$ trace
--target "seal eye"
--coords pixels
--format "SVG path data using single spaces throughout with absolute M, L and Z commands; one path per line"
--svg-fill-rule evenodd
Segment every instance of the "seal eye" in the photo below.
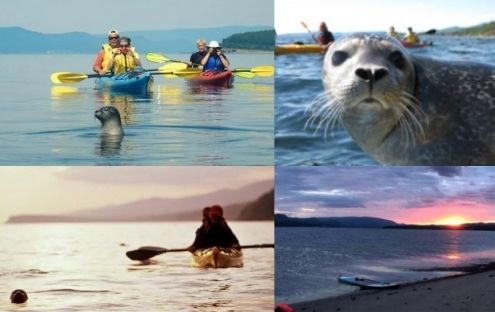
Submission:
M 341 65 L 348 57 L 349 56 L 347 52 L 341 51 L 336 51 L 332 56 L 332 65 L 337 66 Z
M 397 50 L 395 51 L 394 51 L 389 55 L 389 59 L 393 65 L 400 69 L 401 69 L 405 68 L 406 64 L 406 60 L 402 52 Z

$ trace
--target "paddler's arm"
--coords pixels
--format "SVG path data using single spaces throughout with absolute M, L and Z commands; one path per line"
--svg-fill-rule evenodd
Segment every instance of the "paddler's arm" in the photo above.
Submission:
M 218 52 L 218 54 L 219 58 L 224 66 L 226 70 L 230 64 L 226 57 L 221 51 L 220 49 Z
M 213 51 L 213 48 L 209 48 L 207 53 L 203 58 L 201 61 L 201 65 L 203 65 L 204 66 L 207 62 L 210 56 Z

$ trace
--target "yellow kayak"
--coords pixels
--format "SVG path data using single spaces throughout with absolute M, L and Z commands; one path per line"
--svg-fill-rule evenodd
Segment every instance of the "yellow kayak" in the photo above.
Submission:
M 282 44 L 284 45 L 279 45 L 275 46 L 275 55 L 290 54 L 315 53 L 323 53 L 326 51 L 325 47 L 321 46 L 317 44 Z
M 230 248 L 226 248 L 212 247 L 210 248 L 197 250 L 192 254 L 191 263 L 193 267 L 202 268 L 218 268 L 239 267 L 243 267 L 243 255 L 241 251 L 236 249 Z

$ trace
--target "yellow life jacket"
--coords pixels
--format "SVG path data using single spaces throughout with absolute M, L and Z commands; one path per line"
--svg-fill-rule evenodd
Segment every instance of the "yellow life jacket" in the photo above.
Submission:
M 388 36 L 392 37 L 396 39 L 400 40 L 400 36 L 398 32 L 395 31 L 391 32 L 389 30 L 388 35 Z
M 409 43 L 413 43 L 413 44 L 418 42 L 418 38 L 416 34 L 412 33 L 410 34 L 409 34 L 405 37 L 405 41 Z
M 101 67 L 105 71 L 109 70 L 108 69 L 108 65 L 113 55 L 113 48 L 107 43 L 106 43 L 102 45 L 102 50 L 104 50 L 104 55 Z
M 113 73 L 115 74 L 119 74 L 130 71 L 133 71 L 136 66 L 135 58 L 130 55 L 118 54 L 114 56 Z M 139 56 L 135 51 L 133 47 L 131 47 L 131 52 L 135 54 L 136 59 L 139 59 Z

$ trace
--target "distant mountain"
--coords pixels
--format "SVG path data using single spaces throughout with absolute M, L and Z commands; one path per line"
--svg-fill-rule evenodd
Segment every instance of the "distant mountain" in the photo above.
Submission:
M 441 30 L 441 34 L 449 35 L 468 36 L 495 36 L 495 20 L 490 22 L 481 24 L 470 27 L 462 28 L 458 27 L 454 27 L 447 29 Z
M 406 229 L 419 230 L 417 229 L 426 230 L 424 229 L 431 230 L 466 230 L 489 231 L 495 231 L 495 223 L 468 223 L 460 225 L 454 227 L 447 225 L 419 225 L 403 224 L 399 224 L 391 226 L 387 226 L 384 228 L 397 229 Z
M 54 215 L 18 215 L 10 217 L 7 223 L 50 222 L 115 222 L 138 221 L 176 221 L 201 220 L 201 208 L 218 203 L 224 208 L 226 218 L 234 220 L 273 220 L 273 200 L 265 199 L 266 193 L 273 192 L 273 180 L 255 183 L 238 189 L 226 189 L 202 195 L 180 198 L 153 198 L 136 201 L 124 204 L 101 207 L 64 214 Z M 271 208 L 272 216 L 268 213 Z
M 19 27 L 0 27 L 0 36 L 2 43 L 0 46 L 0 53 L 97 53 L 102 43 L 107 42 L 107 35 L 94 35 L 82 32 L 73 32 L 57 34 L 46 34 L 32 31 Z M 227 27 L 222 27 L 199 29 L 150 30 L 146 31 L 123 31 L 120 35 L 125 35 L 130 37 L 138 52 L 148 52 L 150 51 L 172 53 L 185 52 L 194 52 L 196 49 L 196 39 L 203 38 L 208 41 L 212 40 L 223 41 L 223 39 L 237 33 L 251 32 L 274 29 L 270 26 L 229 26 Z
M 334 217 L 312 218 L 295 218 L 289 217 L 283 214 L 275 214 L 275 226 L 305 227 L 325 227 L 358 228 L 384 228 L 382 227 L 397 225 L 395 222 L 388 220 L 379 218 L 367 217 Z
M 267 50 L 271 50 L 273 51 L 275 43 L 275 30 L 264 30 L 266 31 L 249 32 L 245 33 L 235 34 L 223 39 L 223 47 L 233 49 L 248 49 Z

